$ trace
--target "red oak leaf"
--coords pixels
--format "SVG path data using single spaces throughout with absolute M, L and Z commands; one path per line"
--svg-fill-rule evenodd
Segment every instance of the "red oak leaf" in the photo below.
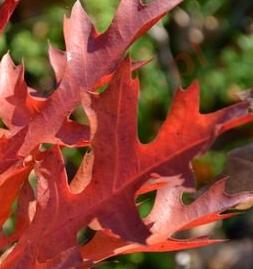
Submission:
M 143 5 L 137 0 L 132 1 L 126 0 L 120 2 L 118 10 L 111 26 L 106 32 L 100 35 L 96 32 L 86 13 L 82 9 L 80 2 L 76 2 L 73 8 L 70 18 L 66 18 L 64 24 L 64 32 L 66 47 L 66 60 L 64 60 L 63 53 L 54 49 L 50 50 L 50 59 L 55 71 L 58 82 L 61 81 L 58 88 L 52 95 L 43 112 L 36 116 L 30 124 L 22 146 L 19 151 L 19 155 L 26 156 L 34 147 L 35 141 L 41 143 L 45 143 L 49 138 L 54 137 L 65 119 L 75 108 L 80 102 L 80 91 L 90 91 L 107 82 L 116 69 L 126 51 L 133 41 L 150 28 L 165 14 L 183 0 L 174 0 L 166 1 L 156 0 L 149 4 Z M 67 62 L 66 66 L 61 67 L 60 64 Z
M 190 165 L 191 160 L 198 154 L 204 152 L 227 125 L 232 126 L 234 121 L 239 118 L 243 120 L 248 117 L 247 109 L 248 103 L 242 103 L 205 115 L 199 113 L 198 84 L 193 84 L 187 91 L 179 91 L 175 98 L 170 111 L 156 138 L 151 143 L 142 145 L 137 138 L 137 113 L 138 81 L 130 79 L 130 64 L 127 59 L 120 68 L 109 88 L 102 94 L 98 98 L 88 94 L 83 95 L 83 106 L 90 120 L 91 136 L 91 146 L 95 157 L 94 162 L 91 182 L 83 193 L 87 205 L 91 204 L 90 199 L 96 199 L 97 217 L 102 225 L 130 241 L 144 242 L 148 234 L 147 229 L 139 218 L 134 202 L 134 196 L 138 189 L 155 173 L 165 177 L 179 175 L 185 180 L 183 185 L 192 187 L 194 183 Z M 103 205 L 103 210 L 99 210 L 100 200 Z
M 0 200 L 4 205 L 0 210 L 0 223 L 4 222 L 10 214 L 11 205 L 20 192 L 16 231 L 9 239 L 0 234 L 0 245 L 5 246 L 17 239 L 18 243 L 8 250 L 9 254 L 1 262 L 1 269 L 52 269 L 85 268 L 115 254 L 123 254 L 141 251 L 168 251 L 202 246 L 217 242 L 204 238 L 178 240 L 174 238 L 176 232 L 232 216 L 220 213 L 240 203 L 252 201 L 252 195 L 247 192 L 237 193 L 235 184 L 231 187 L 233 195 L 227 194 L 225 190 L 226 179 L 219 180 L 189 205 L 184 205 L 181 198 L 184 191 L 194 191 L 194 177 L 191 170 L 191 161 L 197 155 L 206 151 L 217 137 L 225 131 L 252 120 L 253 116 L 248 112 L 249 102 L 244 101 L 209 114 L 200 114 L 199 109 L 199 83 L 194 83 L 186 90 L 179 90 L 176 94 L 170 110 L 155 139 L 147 144 L 140 143 L 137 132 L 137 108 L 139 89 L 138 79 L 132 79 L 132 71 L 140 67 L 143 63 L 131 64 L 130 59 L 122 60 L 126 51 L 133 41 L 146 31 L 168 11 L 178 4 L 182 0 L 154 0 L 149 4 L 144 5 L 137 0 L 122 0 L 111 25 L 105 33 L 98 34 L 78 1 L 74 6 L 70 18 L 66 18 L 64 24 L 64 33 L 66 44 L 66 53 L 50 47 L 49 51 L 50 61 L 54 70 L 58 87 L 50 97 L 38 99 L 25 83 L 23 66 L 15 67 L 8 54 L 3 58 L 0 68 L 0 116 L 9 130 L 0 130 Z M 89 145 L 91 149 L 85 156 L 73 181 L 69 185 L 59 144 L 76 147 Z M 153 209 L 146 219 L 140 218 L 135 200 L 136 195 L 155 190 L 157 193 Z M 85 247 L 80 247 L 75 239 L 79 230 L 89 226 L 94 219 L 98 222 L 100 229 L 92 240 Z M 69 120 L 71 112 L 81 103 L 90 123 L 89 128 Z M 37 177 L 35 197 L 27 181 L 28 175 L 33 168 Z M 42 153 L 38 149 L 43 142 L 55 144 L 50 150 Z M 96 88 L 109 82 L 109 86 L 103 93 L 95 92 Z M 248 151 L 239 154 L 248 159 Z M 33 208 L 29 209 L 34 197 Z M 240 160 L 239 168 L 243 166 Z
M 11 16 L 14 10 L 19 2 L 19 0 L 5 0 L 1 6 L 0 7 L 0 32 L 2 32 L 3 31 Z
M 15 169 L 14 172 L 9 175 L 4 176 L 0 175 L 0 205 L 1 203 L 0 212 L 0 225 L 2 225 L 9 216 L 11 208 L 13 201 L 17 197 L 20 190 L 20 187 L 22 183 L 26 180 L 33 166 L 29 165 L 18 169 Z
M 241 103 L 204 116 L 198 112 L 198 88 L 195 84 L 185 91 L 178 91 L 168 116 L 155 140 L 149 144 L 143 145 L 138 141 L 136 127 L 138 87 L 138 80 L 131 80 L 131 69 L 129 60 L 126 60 L 119 69 L 107 90 L 98 97 L 88 93 L 83 95 L 83 105 L 90 120 L 92 156 L 84 161 L 73 183 L 68 187 L 62 159 L 57 151 L 52 151 L 42 163 L 38 171 L 40 176 L 39 180 L 40 188 L 45 188 L 38 197 L 38 206 L 42 204 L 45 208 L 43 215 L 40 209 L 31 226 L 31 230 L 38 231 L 42 230 L 41 225 L 47 220 L 35 221 L 42 214 L 45 219 L 50 218 L 50 225 L 40 233 L 44 240 L 38 244 L 39 237 L 31 239 L 32 232 L 28 231 L 29 242 L 35 241 L 35 245 L 40 248 L 38 260 L 44 262 L 71 248 L 76 245 L 75 236 L 79 229 L 88 225 L 93 218 L 97 218 L 103 227 L 109 228 L 115 233 L 129 241 L 144 242 L 150 234 L 147 227 L 139 217 L 134 200 L 135 194 L 142 185 L 155 173 L 165 176 L 174 176 L 181 175 L 186 186 L 192 185 L 192 176 L 189 166 L 193 157 L 207 149 L 215 138 L 227 124 L 232 126 L 234 119 L 239 123 L 238 118 L 244 120 L 247 115 L 247 103 Z M 162 225 L 163 240 L 184 226 L 205 216 L 203 214 L 191 216 L 183 222 L 180 217 L 185 218 L 188 212 L 183 215 L 177 215 L 180 221 L 174 227 Z M 203 205 L 206 214 L 215 214 L 216 219 L 223 218 L 218 213 L 235 204 L 238 200 L 229 199 L 229 204 L 223 195 L 223 187 L 219 186 L 219 191 L 214 187 L 221 201 L 217 200 L 220 206 L 224 202 L 227 206 L 221 207 L 215 206 L 206 210 Z M 185 187 L 172 188 L 169 182 L 158 190 L 158 198 L 163 196 L 163 192 L 176 192 L 173 198 L 180 201 L 180 196 Z M 154 225 L 150 231 L 155 232 L 156 236 L 162 237 L 155 228 L 159 223 L 155 214 L 151 221 Z M 170 217 L 161 220 L 167 222 Z M 63 233 L 65 240 L 60 240 Z M 249 196 L 238 196 L 245 199 Z M 192 117 L 187 116 L 190 112 Z M 183 211 L 181 207 L 178 211 Z M 157 210 L 155 205 L 154 212 Z
M 16 217 L 15 231 L 10 236 L 6 236 L 4 232 L 2 231 L 0 235 L 0 247 L 3 248 L 16 241 L 18 241 L 24 231 L 30 224 L 33 218 L 35 212 L 34 211 L 34 206 L 35 204 L 33 192 L 30 185 L 27 181 L 23 186 L 20 192 L 20 194 L 18 200 L 18 205 Z
M 28 132 L 29 134 L 30 126 L 36 128 L 35 124 L 41 124 L 45 129 L 49 120 L 44 114 L 49 112 L 48 109 L 48 105 L 51 101 L 51 97 L 47 98 L 39 98 L 32 95 L 33 91 L 28 88 L 24 80 L 24 71 L 23 66 L 15 66 L 8 54 L 3 57 L 1 62 L 0 69 L 1 104 L 0 111 L 0 116 L 5 124 L 9 129 L 12 134 L 16 134 L 27 128 L 26 136 Z M 42 133 L 38 136 L 36 142 L 32 140 L 30 142 L 33 146 L 33 148 L 43 142 L 45 143 L 62 144 L 70 146 L 86 145 L 88 139 L 89 131 L 87 126 L 83 126 L 68 119 L 69 115 L 63 114 L 64 120 L 59 128 L 56 127 L 54 131 L 49 134 L 45 135 Z M 59 105 L 58 111 L 62 112 L 61 106 Z M 54 112 L 52 111 L 51 118 L 53 119 Z M 23 137 L 25 140 L 25 136 L 23 133 Z M 41 137 L 43 140 L 40 142 Z M 76 132 L 73 132 L 74 128 Z
M 204 246 L 219 242 L 221 240 L 213 240 L 206 238 L 202 238 L 179 240 L 172 237 L 173 234 L 179 231 L 187 229 L 234 216 L 234 214 L 219 214 L 230 208 L 234 207 L 242 202 L 252 202 L 253 194 L 246 193 L 239 195 L 229 195 L 224 192 L 226 179 L 222 179 L 216 183 L 189 205 L 184 205 L 181 198 L 183 193 L 182 186 L 172 186 L 170 190 L 170 195 L 168 192 L 162 196 L 161 191 L 156 201 L 156 205 L 146 219 L 146 223 L 150 222 L 154 223 L 151 230 L 153 234 L 149 241 L 149 245 L 145 246 L 132 243 L 122 239 L 106 230 L 99 230 L 94 237 L 85 245 L 81 249 L 84 260 L 89 264 L 95 264 L 109 257 L 125 254 L 140 252 L 163 252 Z M 161 202 L 161 196 L 165 199 Z M 165 231 L 166 235 L 161 236 Z
M 112 257 L 118 255 L 135 253 L 140 252 L 162 252 L 175 251 L 205 246 L 220 242 L 222 240 L 212 240 L 206 237 L 184 240 L 177 240 L 169 239 L 163 242 L 148 246 L 142 246 L 125 241 L 114 235 L 108 231 L 99 231 L 92 240 L 81 249 L 84 261 L 88 265 L 95 265 L 101 261 L 105 260 L 107 258 Z
M 71 226 L 63 225 L 59 231 L 65 230 L 66 234 L 65 235 L 67 240 L 62 240 L 62 242 L 66 247 L 63 252 L 66 254 L 58 252 L 50 259 L 44 260 L 45 250 L 47 253 L 46 238 L 56 225 L 61 225 L 61 220 L 64 219 L 71 222 L 71 218 L 69 218 L 72 208 L 73 201 L 76 197 L 69 192 L 63 158 L 58 148 L 54 148 L 46 154 L 46 157 L 42 159 L 42 161 L 37 162 L 36 171 L 39 178 L 36 194 L 36 210 L 32 221 L 19 237 L 19 242 L 12 252 L 12 254 L 5 259 L 2 264 L 2 268 L 30 268 L 35 269 L 40 263 L 42 267 L 43 263 L 53 264 L 58 263 L 62 255 L 64 256 L 64 262 L 72 257 L 72 264 L 82 264 L 82 261 L 75 238 L 76 238 L 75 231 Z M 81 222 L 78 226 L 82 227 L 82 216 L 79 217 L 75 221 Z M 58 242 L 54 242 L 52 247 L 57 247 Z M 76 257 L 79 255 L 79 262 Z M 62 267 L 66 269 L 70 267 Z M 25 216 L 28 214 L 25 211 Z

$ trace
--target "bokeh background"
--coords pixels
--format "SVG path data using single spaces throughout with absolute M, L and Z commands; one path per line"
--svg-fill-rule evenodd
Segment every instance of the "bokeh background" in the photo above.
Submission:
M 187 0 L 175 9 L 150 31 L 130 48 L 129 52 L 134 59 L 154 59 L 137 73 L 141 82 L 141 93 L 139 103 L 139 134 L 141 141 L 146 142 L 152 140 L 166 116 L 174 93 L 179 86 L 187 87 L 194 80 L 199 80 L 201 85 L 201 109 L 203 113 L 210 112 L 238 101 L 238 92 L 251 88 L 253 84 L 253 0 Z M 62 29 L 62 21 L 65 14 L 69 14 L 74 0 L 22 0 L 12 18 L 7 30 L 0 40 L 0 54 L 2 55 L 9 50 L 16 64 L 24 61 L 26 69 L 25 77 L 29 85 L 38 89 L 40 94 L 45 96 L 51 93 L 56 87 L 53 72 L 48 61 L 47 51 L 49 42 L 59 48 L 64 49 L 64 43 Z M 102 264 L 98 268 L 131 269 L 141 268 L 168 269 L 233 269 L 237 268 L 246 269 L 253 269 L 253 210 L 247 212 L 233 219 L 195 229 L 191 234 L 197 236 L 207 233 L 214 234 L 220 238 L 230 238 L 230 242 L 205 248 L 175 253 L 151 254 L 136 254 L 112 259 Z M 195 159 L 193 165 L 199 187 L 210 182 L 222 171 L 226 163 L 226 153 L 233 148 L 252 142 L 253 134 L 253 125 L 249 125 L 236 129 L 220 137 L 206 154 Z M 108 27 L 119 0 L 80 0 L 100 31 L 104 31 Z M 68 150 L 64 150 L 68 172 L 71 176 L 77 168 L 83 153 L 77 150 Z M 77 112 L 75 116 L 82 122 L 81 114 Z

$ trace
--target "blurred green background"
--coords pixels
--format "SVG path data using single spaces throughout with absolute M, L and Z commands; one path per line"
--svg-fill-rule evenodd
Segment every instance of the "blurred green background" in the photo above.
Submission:
M 201 111 L 210 112 L 238 101 L 237 92 L 253 87 L 253 0 L 185 0 L 183 4 L 175 9 L 148 33 L 134 44 L 130 49 L 131 56 L 135 59 L 154 59 L 137 73 L 141 81 L 141 93 L 139 103 L 139 133 L 141 141 L 148 142 L 154 137 L 165 117 L 170 105 L 174 92 L 181 85 L 186 88 L 194 79 L 199 80 L 201 85 Z M 62 21 L 65 14 L 69 14 L 74 1 L 70 0 L 22 0 L 12 18 L 7 30 L 0 40 L 0 54 L 2 55 L 9 50 L 16 64 L 24 61 L 26 69 L 26 78 L 29 85 L 38 89 L 42 95 L 46 95 L 55 88 L 54 76 L 47 57 L 48 41 L 58 48 L 64 49 L 64 43 L 62 29 Z M 117 258 L 102 264 L 101 268 L 129 269 L 142 268 L 168 269 L 173 268 L 208 268 L 212 269 L 231 268 L 253 268 L 253 227 L 253 212 L 248 213 L 231 220 L 205 228 L 218 235 L 233 239 L 230 243 L 208 248 L 183 252 L 176 254 L 137 254 Z M 221 172 L 226 162 L 226 151 L 252 141 L 253 129 L 251 124 L 240 128 L 233 130 L 219 138 L 208 153 L 196 159 L 193 164 L 199 186 L 208 182 Z M 81 2 L 100 31 L 104 31 L 108 27 L 119 0 L 87 0 Z M 79 151 L 65 149 L 64 153 L 66 158 L 69 171 L 76 169 L 82 155 Z M 202 231 L 194 231 L 198 234 Z

